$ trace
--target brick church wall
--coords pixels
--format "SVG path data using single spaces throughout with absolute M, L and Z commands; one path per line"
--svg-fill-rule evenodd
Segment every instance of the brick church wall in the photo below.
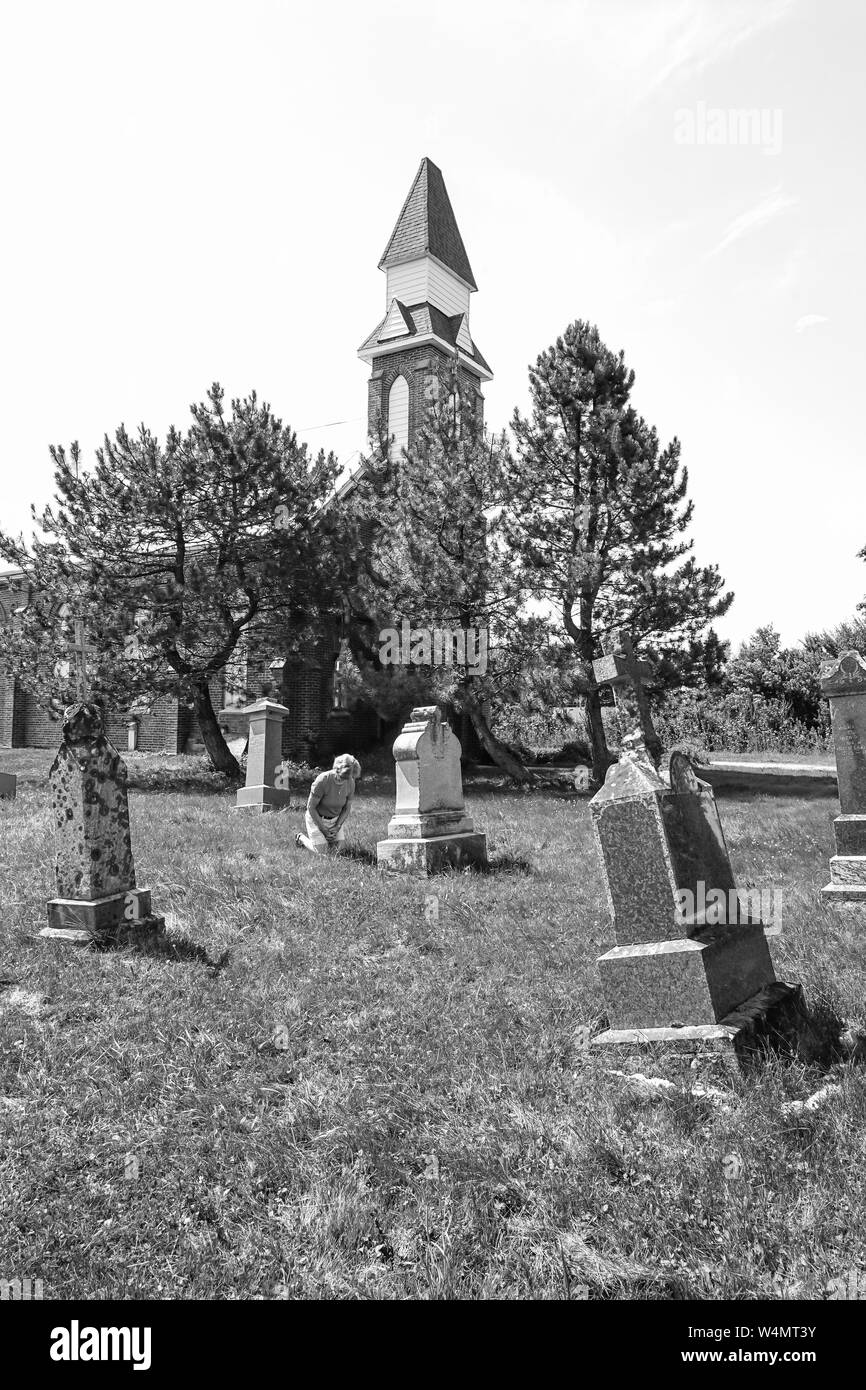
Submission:
M 413 439 L 423 424 L 428 410 L 435 402 L 454 360 L 434 347 L 425 345 L 416 348 L 375 358 L 368 386 L 368 432 L 375 439 L 377 430 L 377 419 L 381 413 L 387 430 L 387 405 L 391 388 L 396 378 L 402 374 L 409 386 L 409 439 Z M 483 414 L 483 397 L 477 377 L 458 362 L 457 367 L 457 379 L 465 400 L 475 400 L 477 410 Z

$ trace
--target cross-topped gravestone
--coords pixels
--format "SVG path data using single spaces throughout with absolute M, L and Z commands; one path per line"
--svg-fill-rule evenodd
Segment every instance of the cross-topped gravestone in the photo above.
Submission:
M 396 769 L 396 811 L 388 826 L 388 839 L 377 842 L 377 861 L 381 869 L 427 874 L 436 868 L 470 862 L 487 863 L 487 836 L 476 831 L 464 803 L 460 762 L 461 746 L 438 705 L 414 708 L 393 747 Z
M 84 623 L 81 617 L 76 615 L 74 619 L 74 638 L 71 649 L 73 656 L 73 665 L 75 676 L 76 697 L 79 702 L 87 702 L 90 697 L 90 686 L 87 663 L 89 649 L 86 639 Z
M 593 672 L 598 686 L 611 686 L 620 725 L 621 738 L 636 727 L 640 729 L 645 745 L 657 769 L 661 759 L 662 745 L 654 727 L 648 698 L 643 681 L 654 673 L 652 664 L 636 657 L 632 641 L 628 634 L 615 629 L 602 642 L 603 656 L 593 662 Z
M 608 772 L 605 784 L 590 803 L 594 830 L 602 856 L 616 945 L 598 960 L 610 1021 L 609 1029 L 594 1040 L 601 1044 L 667 1043 L 710 1044 L 723 1050 L 735 1045 L 740 1031 L 754 1028 L 739 1015 L 753 1020 L 792 995 L 793 989 L 776 981 L 763 924 L 738 895 L 712 788 L 699 780 L 685 755 L 672 754 L 669 786 L 662 780 L 639 741 L 629 740 L 631 746 Z
M 847 904 L 866 903 L 866 660 L 856 651 L 850 650 L 825 665 L 821 673 L 822 694 L 829 700 L 834 741 L 841 815 L 834 821 L 836 853 L 830 860 L 831 882 L 822 890 L 825 900 Z
M 48 926 L 39 935 L 79 943 L 143 944 L 150 942 L 164 930 L 164 920 L 152 914 L 150 889 L 137 888 L 130 833 L 125 764 L 105 734 L 101 713 L 95 705 L 79 701 L 64 711 L 62 743 L 49 773 L 55 829 L 55 870 L 57 897 L 48 903 Z

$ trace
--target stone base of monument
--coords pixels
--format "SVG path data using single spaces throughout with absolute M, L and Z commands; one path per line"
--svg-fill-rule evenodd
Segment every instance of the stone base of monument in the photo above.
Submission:
M 859 904 L 866 904 L 866 885 L 846 884 L 836 884 L 831 882 L 822 889 L 822 896 L 826 902 L 839 906 L 855 906 Z
M 754 996 L 774 975 L 764 928 L 756 925 L 706 926 L 692 937 L 615 947 L 597 961 L 610 1016 L 619 1029 L 715 1025 L 743 1000 Z
M 470 863 L 488 864 L 487 838 L 485 833 L 470 832 L 436 837 L 387 839 L 377 843 L 377 857 L 378 867 L 387 871 L 406 872 L 427 875 L 440 869 L 450 867 L 461 867 Z
M 768 1049 L 779 1050 L 810 1061 L 817 1047 L 800 985 L 774 981 L 732 1009 L 717 1022 L 676 1026 L 607 1029 L 591 1038 L 592 1047 L 615 1048 L 628 1052 L 674 1053 L 691 1062 L 717 1059 L 726 1065 L 747 1066 Z
M 834 821 L 834 831 L 837 853 L 830 859 L 830 883 L 822 889 L 823 900 L 842 906 L 854 906 L 866 903 L 866 815 L 854 813 L 839 815 Z
M 93 900 L 75 899 L 55 899 L 48 902 L 49 925 L 40 931 L 39 937 L 80 945 L 145 947 L 154 944 L 165 930 L 164 918 L 153 914 L 150 889 L 132 889 Z
M 377 843 L 377 859 L 379 868 L 400 872 L 412 872 L 425 875 L 445 867 L 459 867 L 471 863 L 488 864 L 486 834 L 475 831 L 473 819 L 463 810 L 399 813 L 389 820 L 387 839 Z
M 246 786 L 238 790 L 236 797 L 236 805 L 231 809 L 244 809 L 256 811 L 261 813 L 291 807 L 292 799 L 290 790 L 286 790 L 263 784 L 252 786 Z

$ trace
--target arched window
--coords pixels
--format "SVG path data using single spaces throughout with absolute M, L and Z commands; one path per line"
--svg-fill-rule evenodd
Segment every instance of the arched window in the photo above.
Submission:
M 462 408 L 462 400 L 459 387 L 455 384 L 449 395 L 447 419 L 457 441 L 462 438 L 463 429 Z
M 409 437 L 409 390 L 407 380 L 401 375 L 396 377 L 391 386 L 388 399 L 388 434 L 392 439 L 390 456 L 392 460 L 399 459 L 402 450 L 408 447 Z

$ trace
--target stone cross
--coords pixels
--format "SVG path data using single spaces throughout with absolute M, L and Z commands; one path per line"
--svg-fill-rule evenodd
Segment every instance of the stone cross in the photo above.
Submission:
M 377 843 L 377 861 L 381 869 L 427 874 L 435 868 L 467 862 L 487 862 L 486 834 L 475 832 L 473 819 L 465 812 L 460 761 L 461 746 L 439 706 L 415 707 L 393 746 L 396 769 L 396 811 L 388 826 L 388 838 Z
M 633 740 L 631 749 L 609 771 L 604 785 L 590 803 L 594 830 L 601 853 L 616 945 L 598 961 L 610 1022 L 609 1029 L 594 1040 L 599 1043 L 682 1042 L 732 1048 L 743 1023 L 733 1015 L 746 1004 L 754 1014 L 788 996 L 790 987 L 777 984 L 761 916 L 742 909 L 712 788 L 698 779 L 688 759 L 678 752 L 671 756 L 670 787 L 658 774 L 641 744 Z
M 621 737 L 637 726 L 641 731 L 645 745 L 657 769 L 661 759 L 662 745 L 654 727 L 648 697 L 642 681 L 653 674 L 652 663 L 637 659 L 630 636 L 615 629 L 608 639 L 601 641 L 604 655 L 593 662 L 593 671 L 597 685 L 611 686 L 619 718 Z
M 57 897 L 48 903 L 48 926 L 39 935 L 80 943 L 95 941 L 138 945 L 150 942 L 164 930 L 164 920 L 152 914 L 150 889 L 137 888 L 130 833 L 126 766 L 106 736 L 100 711 L 95 705 L 79 702 L 65 709 L 62 742 L 49 773 L 55 833 L 55 872 Z
M 866 661 L 857 651 L 851 650 L 832 660 L 821 669 L 821 693 L 829 700 L 834 741 L 841 815 L 834 820 L 836 853 L 830 860 L 831 882 L 822 890 L 825 900 L 846 904 L 866 902 Z
M 263 699 L 236 711 L 223 710 L 222 717 L 239 714 L 247 718 L 249 729 L 245 786 L 237 791 L 235 809 L 252 809 L 261 813 L 291 805 L 291 793 L 284 774 L 282 747 L 283 722 L 290 712 L 286 706 L 268 699 Z

